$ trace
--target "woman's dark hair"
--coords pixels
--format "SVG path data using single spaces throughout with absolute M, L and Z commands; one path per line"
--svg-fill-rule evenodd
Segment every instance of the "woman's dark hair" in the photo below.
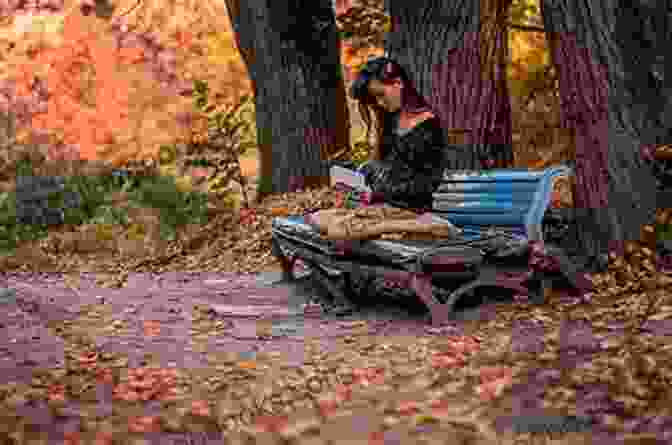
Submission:
M 412 112 L 420 112 L 432 109 L 418 93 L 406 72 L 400 64 L 393 60 L 385 57 L 379 57 L 368 61 L 360 70 L 350 89 L 351 97 L 359 102 L 358 106 L 359 112 L 367 126 L 367 142 L 370 135 L 372 123 L 371 113 L 375 116 L 377 124 L 376 143 L 380 148 L 384 128 L 383 124 L 386 112 L 383 108 L 378 105 L 375 99 L 368 90 L 370 80 L 375 79 L 387 85 L 395 80 L 400 79 L 403 85 L 401 101 L 402 110 Z M 375 157 L 383 157 L 378 149 Z

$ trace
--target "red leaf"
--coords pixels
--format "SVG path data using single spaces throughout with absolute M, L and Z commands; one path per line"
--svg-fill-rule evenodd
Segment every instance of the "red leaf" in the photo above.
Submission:
M 196 416 L 205 417 L 209 417 L 211 413 L 210 407 L 207 401 L 201 400 L 192 401 L 191 407 L 191 411 L 192 415 Z
M 511 368 L 500 366 L 495 366 L 493 367 L 481 367 L 479 376 L 482 383 L 484 383 L 501 379 L 511 379 L 512 375 L 512 371 Z
M 76 431 L 72 431 L 68 432 L 64 432 L 64 440 L 63 445 L 77 445 L 81 444 L 81 433 Z
M 140 433 L 157 432 L 159 429 L 159 419 L 155 416 L 139 416 L 129 420 L 129 429 L 131 432 Z
M 440 353 L 432 355 L 432 366 L 436 368 L 451 368 L 464 365 L 464 360 L 462 356 L 456 355 L 446 354 Z
M 265 432 L 269 432 L 273 433 L 277 432 L 282 428 L 288 423 L 288 416 L 269 415 L 267 416 L 262 416 L 256 419 L 256 426 Z
M 380 431 L 376 431 L 378 432 L 371 432 L 369 436 L 369 440 L 368 441 L 369 445 L 384 445 L 385 443 L 384 432 Z
M 342 15 L 346 13 L 352 8 L 353 4 L 353 0 L 335 0 L 335 11 L 337 16 Z
M 419 406 L 418 402 L 412 401 L 404 401 L 406 402 L 401 402 L 396 409 L 399 414 L 404 415 L 411 415 L 419 411 Z

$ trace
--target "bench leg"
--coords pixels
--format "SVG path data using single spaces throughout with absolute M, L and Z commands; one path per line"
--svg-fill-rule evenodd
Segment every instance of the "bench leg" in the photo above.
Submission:
M 410 284 L 416 294 L 427 307 L 429 309 L 431 317 L 432 325 L 439 326 L 446 323 L 450 318 L 452 310 L 452 305 L 440 303 L 433 295 L 433 288 L 430 275 L 424 274 L 412 274 Z
M 454 312 L 454 306 L 461 297 L 481 286 L 490 286 L 501 287 L 513 290 L 520 293 L 526 293 L 530 290 L 522 284 L 523 277 L 518 278 L 514 277 L 500 277 L 493 271 L 484 271 L 485 275 L 462 286 L 450 294 L 444 303 L 439 302 L 434 296 L 431 281 L 431 276 L 426 274 L 414 274 L 411 280 L 411 285 L 418 296 L 425 304 L 430 311 L 433 325 L 439 325 L 449 320 Z
M 312 266 L 313 279 L 319 280 L 319 283 L 326 288 L 333 306 L 326 312 L 339 316 L 352 314 L 356 309 L 348 295 L 346 295 L 347 289 L 347 280 L 348 273 L 344 271 L 346 282 L 346 291 L 345 291 L 335 284 L 325 271 L 317 265 Z
M 277 239 L 274 236 L 272 239 L 272 253 L 280 262 L 281 267 L 282 271 L 282 282 L 291 282 L 295 280 L 293 272 L 296 259 L 296 257 L 292 257 L 288 258 L 284 253 L 281 248 Z
M 579 270 L 577 265 L 570 260 L 562 249 L 552 245 L 547 245 L 546 247 L 548 254 L 556 260 L 560 268 L 560 270 L 576 289 L 583 293 L 591 292 L 593 289 L 593 283 Z

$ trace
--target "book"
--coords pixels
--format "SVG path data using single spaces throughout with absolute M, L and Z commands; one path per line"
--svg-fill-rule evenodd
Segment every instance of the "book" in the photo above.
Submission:
M 366 192 L 372 192 L 371 188 L 366 185 L 365 176 L 359 172 L 338 166 L 333 166 L 330 170 L 330 183 L 333 188 L 339 184 L 344 185 L 357 191 Z

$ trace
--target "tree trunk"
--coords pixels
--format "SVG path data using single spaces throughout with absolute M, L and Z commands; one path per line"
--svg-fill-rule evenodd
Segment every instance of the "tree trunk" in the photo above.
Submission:
M 238 48 L 248 68 L 255 95 L 260 167 L 260 185 L 258 197 L 262 198 L 271 193 L 281 193 L 328 184 L 328 168 L 325 162 L 335 153 L 349 147 L 350 127 L 345 88 L 340 61 L 340 47 L 331 0 L 294 0 L 287 2 L 275 2 L 268 0 L 226 0 Z
M 506 68 L 508 49 L 508 34 L 506 26 L 507 10 L 511 0 L 494 0 L 438 2 L 427 0 L 408 1 L 404 0 L 386 0 L 386 8 L 392 17 L 393 27 L 386 42 L 386 51 L 389 56 L 400 62 L 409 73 L 419 92 L 438 113 L 446 130 L 453 128 L 471 129 L 465 140 L 471 150 L 456 168 L 479 169 L 491 167 L 510 167 L 513 163 L 513 151 L 510 101 L 506 81 Z
M 645 99 L 646 85 L 640 85 L 639 98 L 629 101 L 622 99 L 627 70 L 635 68 L 624 63 L 630 55 L 624 44 L 615 40 L 617 21 L 632 19 L 633 13 L 621 11 L 629 16 L 617 20 L 618 6 L 614 0 L 542 0 L 542 13 L 554 64 L 558 70 L 562 121 L 563 127 L 574 130 L 576 149 L 576 171 L 575 200 L 577 222 L 576 226 L 578 242 L 577 250 L 594 269 L 603 269 L 604 255 L 611 251 L 621 252 L 624 242 L 639 240 L 642 225 L 653 221 L 656 208 L 656 183 L 650 167 L 641 156 L 641 144 L 651 141 L 651 116 L 646 116 L 645 108 L 635 104 Z M 647 69 L 641 65 L 636 69 Z

